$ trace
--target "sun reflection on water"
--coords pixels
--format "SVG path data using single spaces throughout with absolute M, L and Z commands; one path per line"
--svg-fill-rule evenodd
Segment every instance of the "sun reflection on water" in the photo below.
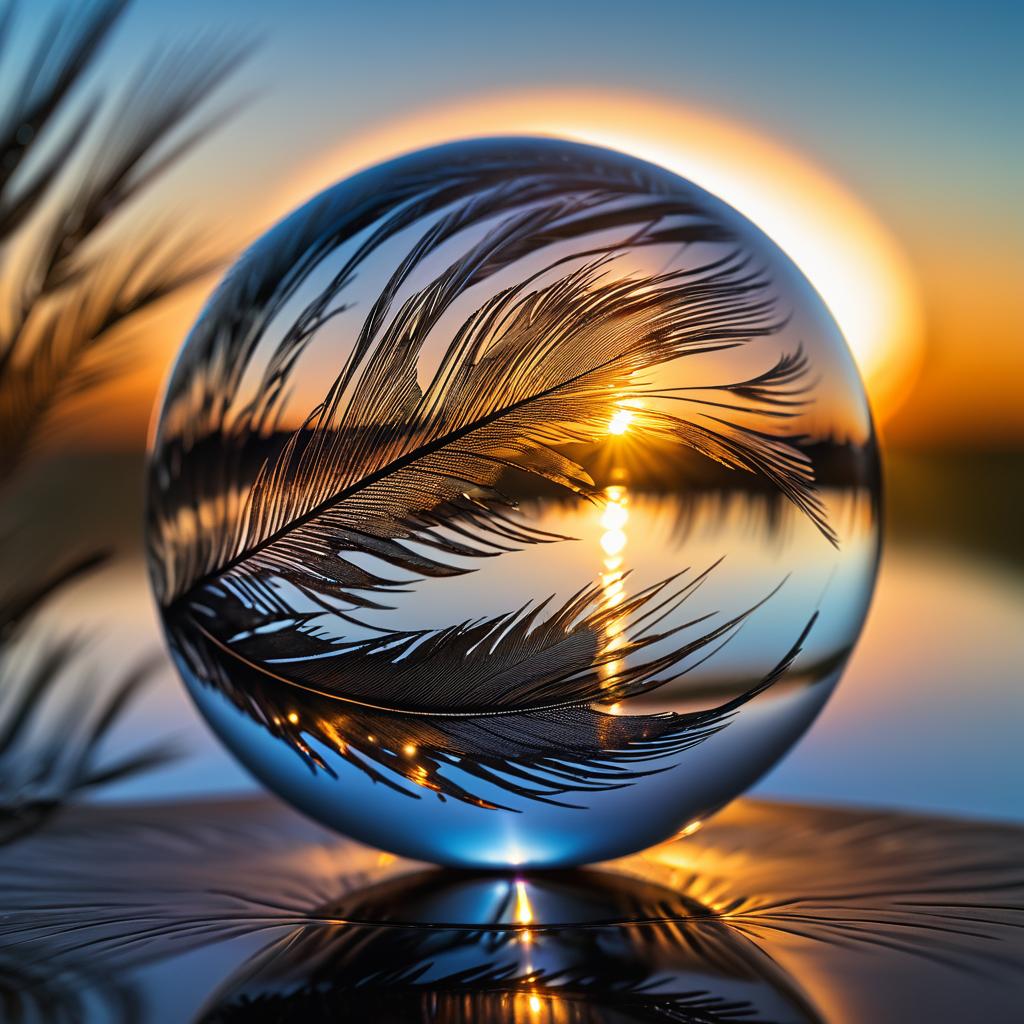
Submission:
M 604 495 L 606 500 L 600 511 L 600 524 L 604 531 L 599 539 L 603 554 L 601 578 L 603 601 L 606 607 L 613 608 L 622 604 L 626 597 L 624 559 L 623 553 L 627 544 L 626 528 L 629 520 L 629 496 L 627 488 L 621 484 L 605 487 Z M 606 627 L 606 650 L 611 651 L 622 644 L 621 634 L 625 624 L 619 619 L 612 619 Z M 600 666 L 601 675 L 607 681 L 615 678 L 622 668 L 621 660 L 613 659 Z M 612 704 L 609 709 L 613 713 L 618 713 L 619 704 Z
M 515 918 L 516 923 L 522 925 L 527 926 L 532 923 L 534 916 L 533 911 L 526 888 L 526 883 L 520 879 L 515 882 L 516 895 Z

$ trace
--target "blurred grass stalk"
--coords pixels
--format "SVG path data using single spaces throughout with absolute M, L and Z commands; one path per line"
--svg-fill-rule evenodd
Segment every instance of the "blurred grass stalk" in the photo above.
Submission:
M 246 57 L 247 44 L 211 38 L 157 51 L 139 61 L 139 71 L 110 98 L 91 78 L 97 59 L 128 5 L 128 0 L 64 4 L 30 46 L 16 36 L 16 3 L 0 12 L 0 72 L 13 84 L 0 109 L 0 555 L 6 570 L 0 578 L 0 845 L 36 829 L 65 804 L 88 791 L 161 763 L 174 754 L 164 743 L 125 754 L 102 750 L 109 732 L 152 672 L 152 660 L 126 669 L 89 666 L 82 637 L 48 635 L 38 622 L 42 608 L 53 596 L 104 561 L 103 551 L 67 552 L 68 520 L 78 512 L 72 492 L 40 504 L 23 485 L 42 441 L 82 414 L 84 400 L 131 361 L 129 331 L 155 303 L 202 277 L 222 261 L 198 231 L 162 222 L 120 233 L 135 200 L 158 187 L 163 175 L 224 119 L 228 108 L 197 114 Z M 101 475 L 90 487 L 107 501 L 100 513 L 118 518 Z M 26 541 L 26 524 L 41 520 L 50 526 L 42 539 Z

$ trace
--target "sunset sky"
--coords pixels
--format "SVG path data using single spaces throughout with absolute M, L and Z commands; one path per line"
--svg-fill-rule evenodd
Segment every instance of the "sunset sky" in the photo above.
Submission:
M 308 2 L 287 4 L 265 0 L 137 0 L 102 63 L 105 79 L 120 86 L 156 46 L 201 35 L 253 38 L 257 51 L 221 97 L 249 97 L 241 113 L 170 178 L 158 202 L 200 225 L 219 224 L 228 245 L 246 241 L 303 197 L 363 164 L 451 135 L 560 131 L 633 149 L 699 181 L 755 218 L 786 247 L 823 293 L 843 326 L 857 322 L 894 351 L 871 384 L 885 432 L 895 444 L 935 447 L 1015 446 L 1024 441 L 1024 206 L 1019 183 L 1024 169 L 1019 113 L 1024 81 L 1019 54 L 1024 38 L 1024 9 L 1015 4 L 858 3 L 856 17 L 839 4 L 520 2 L 514 5 Z M 90 442 L 120 447 L 140 445 L 158 383 L 210 284 L 167 304 L 149 323 L 140 370 L 116 383 L 91 418 Z M 21 11 L 20 31 L 28 35 L 53 5 L 47 1 Z M 141 225 L 155 212 L 153 203 L 135 211 Z

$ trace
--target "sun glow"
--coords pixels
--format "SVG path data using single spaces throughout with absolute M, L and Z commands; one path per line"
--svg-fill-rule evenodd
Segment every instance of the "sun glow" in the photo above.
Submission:
M 636 419 L 636 410 L 643 408 L 643 401 L 632 398 L 626 398 L 616 402 L 614 410 L 609 420 L 607 430 L 610 435 L 619 436 L 625 435 Z
M 685 176 L 737 208 L 776 241 L 811 280 L 839 323 L 863 375 L 876 417 L 886 420 L 903 401 L 919 369 L 923 332 L 921 304 L 907 258 L 877 217 L 829 174 L 798 153 L 748 127 L 721 116 L 647 96 L 596 91 L 548 90 L 480 98 L 396 120 L 356 137 L 305 170 L 274 205 L 281 215 L 301 200 L 354 171 L 410 150 L 459 138 L 509 134 L 557 135 L 629 152 Z M 632 414 L 622 408 L 613 414 L 608 433 L 619 436 L 628 429 Z
M 620 408 L 611 416 L 608 426 L 608 433 L 614 435 L 621 435 L 626 433 L 633 418 L 633 412 L 625 408 Z

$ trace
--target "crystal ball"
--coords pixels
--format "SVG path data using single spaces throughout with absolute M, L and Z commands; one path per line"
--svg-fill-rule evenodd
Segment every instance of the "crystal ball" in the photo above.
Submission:
M 549 138 L 467 140 L 416 152 L 357 174 L 316 196 L 260 238 L 225 276 L 185 341 L 168 380 L 147 458 L 147 564 L 171 654 L 188 691 L 214 732 L 261 783 L 316 820 L 383 850 L 451 866 L 568 866 L 616 857 L 683 833 L 757 781 L 805 732 L 835 687 L 863 623 L 877 570 L 879 505 L 876 441 L 863 387 L 838 327 L 808 280 L 767 236 L 724 202 L 677 175 L 619 152 Z

